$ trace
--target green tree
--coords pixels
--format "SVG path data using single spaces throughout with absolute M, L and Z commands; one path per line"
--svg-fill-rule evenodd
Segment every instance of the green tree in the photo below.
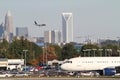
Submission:
M 9 42 L 8 44 L 7 40 L 3 39 L 0 43 L 0 57 L 7 57 L 5 56 L 9 55 L 7 51 L 9 47 Z
M 71 58 L 75 56 L 77 52 L 76 49 L 75 49 L 73 44 L 72 43 L 68 43 L 64 45 L 62 49 L 62 60 Z
M 28 50 L 26 54 L 27 58 L 26 56 L 27 63 L 31 63 L 33 59 L 34 60 L 38 60 L 39 62 L 39 56 L 42 52 L 42 48 L 35 44 L 36 43 L 31 42 L 26 39 L 23 38 L 25 37 L 21 37 L 19 40 L 15 38 L 14 39 L 12 43 L 10 44 L 9 48 L 9 52 L 10 56 L 7 57 L 9 58 L 13 58 L 11 59 L 16 58 L 20 58 L 18 59 L 23 58 L 25 59 L 25 52 L 24 54 L 23 50 Z

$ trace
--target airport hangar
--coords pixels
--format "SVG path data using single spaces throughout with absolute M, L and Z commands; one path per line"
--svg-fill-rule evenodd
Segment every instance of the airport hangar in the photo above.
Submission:
M 0 70 L 10 70 L 17 69 L 22 70 L 22 68 L 24 64 L 24 59 L 10 59 L 4 58 L 0 58 Z

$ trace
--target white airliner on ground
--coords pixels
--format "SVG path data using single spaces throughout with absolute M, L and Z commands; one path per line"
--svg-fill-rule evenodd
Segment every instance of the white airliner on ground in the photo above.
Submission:
M 120 65 L 120 57 L 75 57 L 77 58 L 72 58 L 68 60 L 61 65 L 61 69 L 69 71 L 98 71 L 103 70 L 107 68 L 111 68 L 106 72 L 110 73 L 113 73 L 113 70 L 109 70 L 114 68 L 115 70 L 115 67 L 119 67 Z

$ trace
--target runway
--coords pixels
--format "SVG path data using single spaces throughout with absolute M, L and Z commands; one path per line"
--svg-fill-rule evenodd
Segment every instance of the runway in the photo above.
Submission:
M 0 78 L 0 80 L 120 80 L 120 78 Z

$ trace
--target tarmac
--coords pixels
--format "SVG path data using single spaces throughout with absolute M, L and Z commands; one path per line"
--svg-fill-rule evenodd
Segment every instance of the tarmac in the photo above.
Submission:
M 42 77 L 38 78 L 39 77 L 35 78 L 0 78 L 0 80 L 120 80 L 120 78 L 48 78 L 50 77 L 46 78 L 40 78 Z

